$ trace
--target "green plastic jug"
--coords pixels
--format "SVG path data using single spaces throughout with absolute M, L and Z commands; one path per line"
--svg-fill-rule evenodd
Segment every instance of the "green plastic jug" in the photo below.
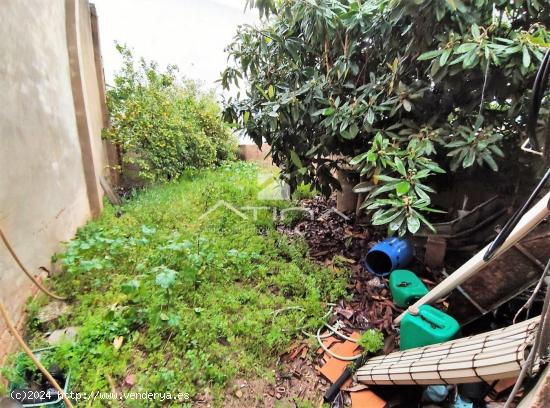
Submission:
M 428 293 L 428 289 L 420 279 L 412 271 L 403 269 L 393 270 L 390 276 L 389 283 L 390 290 L 392 294 L 394 304 L 399 307 L 403 308 L 407 307 L 423 296 Z
M 401 322 L 400 343 L 400 349 L 403 350 L 444 342 L 456 337 L 459 331 L 460 327 L 459 323 L 452 317 L 440 310 L 429 305 L 423 305 L 418 308 L 410 307 Z

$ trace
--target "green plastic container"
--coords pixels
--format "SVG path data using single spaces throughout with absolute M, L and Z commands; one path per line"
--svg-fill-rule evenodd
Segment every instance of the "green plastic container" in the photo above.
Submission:
M 408 307 L 421 297 L 428 293 L 428 289 L 420 279 L 412 271 L 403 269 L 393 270 L 390 276 L 389 282 L 390 290 L 392 294 L 394 304 L 399 307 L 404 308 Z
M 411 310 L 412 306 L 401 321 L 400 344 L 400 349 L 403 350 L 444 342 L 455 338 L 459 332 L 460 326 L 456 320 L 447 314 L 429 305 L 423 305 L 415 310 Z

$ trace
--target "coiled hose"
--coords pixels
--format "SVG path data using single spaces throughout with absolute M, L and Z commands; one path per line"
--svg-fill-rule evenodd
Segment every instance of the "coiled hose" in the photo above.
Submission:
M 0 299 L 0 313 L 2 316 L 8 329 L 23 350 L 50 383 L 59 393 L 62 397 L 67 408 L 74 408 L 72 404 L 61 387 L 49 372 L 34 355 L 31 349 L 27 345 L 21 336 L 17 331 L 12 321 L 11 320 L 3 302 Z M 42 285 L 24 266 L 10 244 L 2 230 L 0 228 L 0 237 L 8 250 L 20 268 L 42 292 L 48 296 L 57 300 L 65 300 L 65 298 L 54 294 Z

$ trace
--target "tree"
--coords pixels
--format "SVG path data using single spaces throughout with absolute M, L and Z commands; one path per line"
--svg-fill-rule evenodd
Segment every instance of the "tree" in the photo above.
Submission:
M 370 182 L 358 185 L 355 191 L 368 193 L 364 206 L 373 212 L 374 224 L 388 224 L 391 231 L 416 232 L 422 223 L 430 224 L 422 214 L 430 211 L 432 188 L 427 182 L 433 174 L 478 165 L 498 171 L 498 160 L 525 135 L 529 88 L 545 48 L 550 46 L 550 5 L 549 1 L 467 0 L 259 0 L 248 2 L 267 17 L 261 27 L 242 26 L 228 48 L 231 63 L 222 74 L 222 85 L 227 88 L 242 81 L 247 82 L 246 93 L 226 101 L 225 118 L 245 129 L 258 145 L 264 139 L 271 145 L 274 162 L 281 167 L 292 188 L 302 182 L 311 183 L 324 194 L 339 186 L 331 172 L 349 162 L 360 169 L 362 177 Z
M 129 48 L 118 44 L 117 49 L 124 59 L 122 69 L 115 75 L 114 84 L 107 92 L 107 104 L 110 116 L 110 127 L 105 130 L 104 136 L 120 148 L 124 164 L 138 165 L 140 178 L 150 181 L 165 181 L 178 178 L 185 169 L 208 167 L 227 159 L 234 158 L 237 146 L 236 141 L 228 126 L 222 121 L 220 108 L 213 95 L 201 92 L 194 82 L 177 80 L 177 66 L 170 66 L 164 71 L 160 71 L 155 62 L 148 62 L 143 59 L 136 63 Z

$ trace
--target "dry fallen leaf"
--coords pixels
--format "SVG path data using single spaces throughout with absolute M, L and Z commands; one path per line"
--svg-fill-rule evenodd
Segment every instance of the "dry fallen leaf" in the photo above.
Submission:
M 124 382 L 128 385 L 134 385 L 135 383 L 135 374 L 131 373 L 125 377 Z
M 124 337 L 122 336 L 116 336 L 113 341 L 113 345 L 115 349 L 115 350 L 119 350 L 123 343 Z

